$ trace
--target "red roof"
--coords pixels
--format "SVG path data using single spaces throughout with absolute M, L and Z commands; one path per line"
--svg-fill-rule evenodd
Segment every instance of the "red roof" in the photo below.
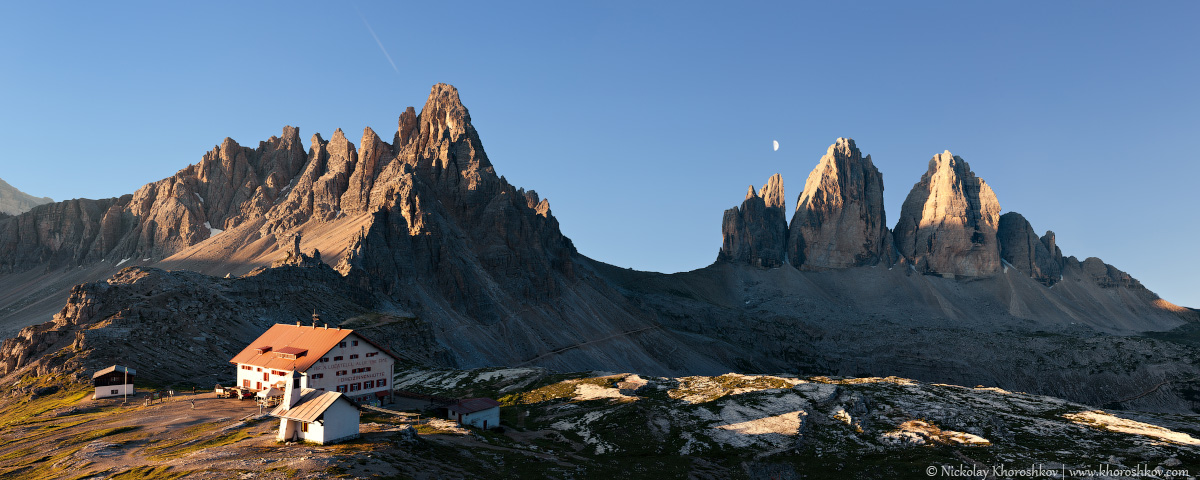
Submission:
M 353 330 L 321 327 L 301 326 L 286 324 L 275 324 L 247 347 L 230 360 L 231 363 L 252 365 L 272 369 L 305 371 L 320 359 L 323 355 L 336 346 L 354 331 Z M 289 354 L 307 351 L 307 354 L 293 359 L 281 357 L 275 352 Z M 270 347 L 275 351 L 261 351 L 265 347 Z
M 493 408 L 501 405 L 498 401 L 488 398 L 473 398 L 460 400 L 448 409 L 457 413 L 468 414 Z

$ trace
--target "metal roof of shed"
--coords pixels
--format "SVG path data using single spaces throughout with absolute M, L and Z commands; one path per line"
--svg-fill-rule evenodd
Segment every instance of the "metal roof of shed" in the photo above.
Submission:
M 464 414 L 468 414 L 493 408 L 501 405 L 498 401 L 488 398 L 479 397 L 461 400 L 450 407 L 449 410 Z
M 107 368 L 101 370 L 97 372 L 93 375 L 93 379 L 94 379 L 107 374 L 117 372 L 123 373 L 127 373 L 130 375 L 136 375 L 136 371 L 130 368 L 124 366 L 114 365 Z
M 290 409 L 285 405 L 279 405 L 269 415 L 310 423 L 315 421 L 331 406 L 341 398 L 357 408 L 357 405 L 342 393 L 305 388 L 300 391 L 301 397 L 298 403 Z

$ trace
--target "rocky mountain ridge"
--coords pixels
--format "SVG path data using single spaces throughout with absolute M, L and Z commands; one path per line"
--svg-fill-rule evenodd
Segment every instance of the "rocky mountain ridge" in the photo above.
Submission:
M 21 191 L 9 184 L 0 178 L 0 218 L 21 214 L 39 205 L 53 203 L 52 199 L 48 197 L 43 197 L 39 198 Z
M 782 247 L 791 265 L 799 269 L 818 270 L 901 264 L 923 274 L 976 278 L 996 276 L 1008 264 L 1048 287 L 1059 281 L 1066 262 L 1081 263 L 1073 257 L 1064 258 L 1052 230 L 1038 238 L 1029 222 L 1016 211 L 1000 215 L 1001 207 L 992 189 L 972 172 L 966 161 L 948 151 L 936 155 L 928 162 L 928 170 L 912 188 L 903 204 L 900 218 L 894 229 L 887 228 L 883 200 L 883 180 L 868 154 L 865 158 L 851 138 L 838 138 L 810 173 L 790 224 L 783 225 L 789 232 L 780 247 L 777 217 L 756 198 L 752 187 L 741 207 L 727 210 L 721 226 L 724 239 L 717 261 L 771 268 L 781 264 L 779 251 Z M 1096 258 L 1087 259 L 1085 268 L 1098 286 L 1109 287 L 1119 285 L 1135 289 L 1144 289 L 1136 279 Z M 776 173 L 770 180 L 782 197 L 782 178 Z
M 80 372 L 86 367 L 117 361 L 106 346 L 160 331 L 181 349 L 225 333 L 221 345 L 204 351 L 211 371 L 221 371 L 227 350 L 273 322 L 303 320 L 317 307 L 331 324 L 394 325 L 378 331 L 380 339 L 416 362 L 457 368 L 493 365 L 536 366 L 558 370 L 615 369 L 661 375 L 796 371 L 833 375 L 903 375 L 923 380 L 995 385 L 1101 404 L 1129 400 L 1131 408 L 1179 412 L 1200 371 L 1193 347 L 1142 337 L 1187 326 L 1199 316 L 1160 299 L 1123 272 L 1096 259 L 1063 258 L 1052 233 L 1037 238 L 1020 216 L 1001 216 L 995 196 L 958 156 L 938 154 L 911 194 L 894 233 L 886 227 L 882 175 L 850 139 L 838 139 L 810 176 L 790 226 L 785 218 L 783 180 L 777 174 L 724 216 L 720 259 L 705 269 L 668 275 L 617 268 L 583 256 L 562 233 L 547 200 L 498 176 L 454 87 L 436 84 L 419 114 L 411 106 L 401 114 L 390 143 L 368 127 L 357 149 L 339 129 L 328 139 L 315 134 L 306 153 L 294 127 L 250 150 L 228 139 L 192 166 L 119 199 L 62 201 L 0 222 L 0 310 L 0 316 L 22 320 L 24 329 L 0 351 L 0 364 L 9 378 L 33 374 Z M 150 346 L 152 363 L 134 365 L 152 371 L 183 351 Z M 51 304 L 58 314 L 39 325 L 36 310 Z M 199 323 L 212 330 L 181 337 Z M 294 299 L 307 291 L 321 292 L 320 298 Z
M 319 250 L 321 260 L 336 270 L 346 286 L 369 294 L 372 311 L 420 320 L 441 334 L 438 340 L 451 356 L 439 360 L 452 366 L 537 361 L 542 364 L 611 363 L 625 368 L 670 371 L 690 366 L 713 369 L 720 363 L 688 346 L 667 352 L 653 352 L 649 344 L 688 345 L 670 333 L 647 325 L 640 310 L 591 269 L 590 264 L 561 233 L 547 201 L 533 191 L 516 188 L 496 174 L 454 86 L 435 84 L 419 116 L 412 107 L 401 115 L 391 144 L 368 128 L 357 151 L 340 130 L 327 142 L 316 135 L 306 156 L 295 127 L 251 150 L 229 139 L 203 157 L 201 162 L 120 199 L 68 202 L 49 206 L 83 213 L 48 215 L 47 208 L 0 222 L 0 241 L 14 246 L 1 255 L 7 263 L 9 279 L 42 275 L 63 265 L 94 264 L 151 266 L 171 270 L 185 269 L 220 276 L 244 275 L 300 251 Z M 9 348 L 8 363 L 23 366 L 30 355 L 31 332 L 21 331 L 22 346 Z M 62 310 L 51 324 L 84 322 L 78 312 Z M 128 282 L 122 269 L 109 281 Z M 184 298 L 196 294 L 180 286 Z

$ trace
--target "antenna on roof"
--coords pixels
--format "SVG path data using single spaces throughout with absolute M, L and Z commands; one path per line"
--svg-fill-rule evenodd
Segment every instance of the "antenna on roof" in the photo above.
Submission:
M 312 325 L 314 329 L 316 328 L 320 318 L 315 308 L 313 311 L 312 319 L 313 323 Z

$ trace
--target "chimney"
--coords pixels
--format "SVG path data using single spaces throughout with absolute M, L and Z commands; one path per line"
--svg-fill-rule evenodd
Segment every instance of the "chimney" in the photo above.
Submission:
M 326 323 L 327 324 L 323 324 L 323 327 L 326 331 L 328 328 L 328 324 Z
M 296 326 L 299 326 L 297 327 L 301 326 L 301 322 L 299 321 L 297 321 L 296 324 Z
M 301 377 L 298 371 L 293 370 L 290 376 L 291 380 L 285 386 L 286 389 L 284 394 L 283 403 L 287 404 L 289 409 L 293 408 L 300 400 L 301 395 L 300 388 Z

